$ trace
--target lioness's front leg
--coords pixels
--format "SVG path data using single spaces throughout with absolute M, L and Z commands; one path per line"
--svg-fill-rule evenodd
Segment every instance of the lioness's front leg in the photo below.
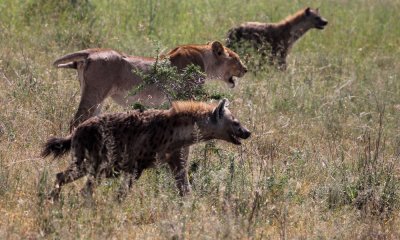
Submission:
M 177 187 L 178 187 L 179 193 L 182 196 L 188 195 L 191 191 L 191 189 L 188 177 L 188 171 L 187 167 L 188 163 L 189 147 L 186 147 L 179 149 L 169 154 L 168 158 L 167 156 L 167 161 L 171 170 L 173 172 Z

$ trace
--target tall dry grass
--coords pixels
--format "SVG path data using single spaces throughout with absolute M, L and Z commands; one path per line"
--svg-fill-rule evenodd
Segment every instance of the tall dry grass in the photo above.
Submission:
M 255 74 L 248 73 L 233 90 L 213 82 L 208 85 L 211 90 L 231 95 L 231 109 L 253 132 L 252 138 L 239 148 L 223 142 L 198 145 L 191 151 L 193 196 L 183 199 L 178 196 L 171 173 L 163 167 L 145 172 L 122 204 L 117 204 L 112 200 L 120 180 L 105 181 L 95 192 L 95 207 L 85 208 L 79 192 L 82 181 L 64 187 L 60 204 L 50 205 L 45 199 L 45 194 L 52 186 L 55 174 L 67 166 L 68 157 L 58 162 L 38 158 L 42 143 L 51 135 L 65 135 L 79 99 L 79 85 L 74 71 L 53 69 L 52 61 L 63 54 L 89 47 L 107 47 L 138 55 L 153 56 L 156 42 L 164 49 L 187 43 L 203 43 L 213 40 L 223 40 L 227 29 L 243 21 L 276 21 L 309 4 L 305 1 L 178 1 L 174 0 L 96 1 L 21 1 L 2 0 L 0 6 L 0 157 L 0 238 L 9 239 L 31 238 L 96 239 L 102 238 L 183 239 L 394 239 L 400 238 L 399 223 L 399 161 L 400 61 L 398 17 L 400 2 L 392 0 L 313 1 L 311 5 L 320 7 L 322 15 L 330 21 L 325 31 L 311 30 L 294 48 L 289 57 L 289 68 L 285 73 L 269 68 Z M 104 110 L 110 112 L 123 110 L 109 100 Z

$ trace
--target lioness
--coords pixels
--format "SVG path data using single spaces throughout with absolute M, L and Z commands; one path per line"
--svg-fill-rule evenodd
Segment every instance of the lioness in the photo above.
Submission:
M 250 43 L 251 48 L 252 47 L 261 54 L 261 63 L 266 62 L 262 60 L 268 57 L 270 65 L 277 64 L 278 68 L 284 70 L 286 69 L 286 58 L 291 48 L 295 42 L 309 30 L 313 28 L 322 29 L 328 24 L 328 21 L 320 16 L 318 9 L 313 10 L 308 7 L 277 23 L 271 23 L 249 22 L 244 23 L 239 26 L 233 28 L 228 31 L 227 42 L 227 46 L 233 49 L 240 48 L 243 44 Z
M 156 58 L 151 58 L 131 56 L 109 49 L 87 49 L 81 51 L 66 55 L 58 59 L 54 62 L 54 66 L 61 68 L 70 68 L 77 69 L 81 88 L 81 98 L 78 109 L 70 125 L 71 130 L 85 120 L 92 116 L 96 115 L 100 112 L 103 101 L 110 96 L 119 104 L 125 106 L 137 102 L 153 107 L 158 106 L 167 100 L 165 94 L 154 85 L 149 85 L 133 96 L 128 96 L 129 91 L 135 86 L 139 85 L 143 80 L 136 72 L 147 72 L 155 62 Z M 208 79 L 219 79 L 225 82 L 232 88 L 235 86 L 235 77 L 241 77 L 247 72 L 247 68 L 243 64 L 237 54 L 228 48 L 224 47 L 220 42 L 216 41 L 205 45 L 185 45 L 177 47 L 164 56 L 162 58 L 168 58 L 173 66 L 176 66 L 180 70 L 191 64 L 198 65 L 205 74 Z

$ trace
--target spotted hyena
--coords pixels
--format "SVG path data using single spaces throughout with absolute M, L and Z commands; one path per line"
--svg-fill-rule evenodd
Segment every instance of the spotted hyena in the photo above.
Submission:
M 204 141 L 214 139 L 221 139 L 237 145 L 241 144 L 240 139 L 247 139 L 251 134 L 231 113 L 226 107 L 226 98 L 216 106 L 200 102 L 175 102 L 169 110 L 158 110 L 136 111 L 121 113 L 109 114 L 91 118 L 81 124 L 67 138 L 50 138 L 45 145 L 42 154 L 43 158 L 52 154 L 57 158 L 70 151 L 72 156 L 72 163 L 66 170 L 57 174 L 54 188 L 51 193 L 51 198 L 57 200 L 63 185 L 74 181 L 88 174 L 88 180 L 81 192 L 88 197 L 92 196 L 93 188 L 102 175 L 109 177 L 115 177 L 122 174 L 124 178 L 118 196 L 124 196 L 127 189 L 131 187 L 134 180 L 139 178 L 143 170 L 153 166 L 158 161 L 167 163 L 173 172 L 180 195 L 185 195 L 190 192 L 187 169 L 187 156 L 181 161 L 174 154 L 178 154 L 176 150 L 189 146 L 199 141 Z M 189 154 L 185 152 L 179 154 Z
M 327 20 L 320 16 L 318 9 L 306 8 L 283 20 L 277 23 L 271 23 L 249 22 L 244 23 L 239 26 L 233 28 L 228 31 L 227 42 L 228 48 L 237 49 L 243 48 L 246 44 L 260 53 L 262 65 L 267 58 L 271 65 L 277 65 L 278 69 L 286 70 L 286 58 L 293 44 L 309 30 L 313 28 L 322 29 L 328 24 Z

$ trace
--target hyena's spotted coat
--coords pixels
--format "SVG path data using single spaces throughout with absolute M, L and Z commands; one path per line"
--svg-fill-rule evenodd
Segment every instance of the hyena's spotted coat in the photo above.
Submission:
M 253 48 L 261 54 L 261 63 L 264 63 L 264 59 L 268 58 L 270 64 L 277 64 L 278 68 L 283 70 L 286 69 L 286 58 L 293 44 L 309 30 L 313 28 L 322 29 L 328 24 L 327 20 L 320 16 L 318 9 L 314 10 L 306 8 L 287 18 L 277 23 L 271 23 L 249 22 L 244 23 L 239 26 L 233 28 L 228 31 L 227 42 L 227 46 L 239 52 L 241 47 L 247 43 Z
M 225 98 L 216 108 L 208 104 L 196 102 L 175 102 L 170 110 L 160 110 L 134 111 L 126 113 L 109 114 L 89 119 L 77 127 L 71 135 L 65 138 L 52 138 L 46 143 L 42 153 L 43 158 L 52 154 L 57 158 L 71 150 L 72 154 L 72 163 L 67 170 L 57 174 L 54 189 L 51 194 L 52 199 L 57 199 L 63 185 L 89 174 L 86 185 L 82 192 L 90 197 L 93 191 L 93 187 L 101 175 L 108 177 L 114 177 L 122 173 L 125 177 L 119 193 L 123 196 L 134 180 L 139 178 L 143 170 L 154 165 L 156 160 L 168 163 L 175 177 L 177 186 L 181 195 L 187 194 L 190 190 L 187 173 L 187 157 L 169 156 L 173 154 L 179 154 L 178 149 L 189 146 L 199 141 L 204 141 L 212 139 L 220 139 L 236 144 L 240 144 L 240 139 L 247 139 L 251 133 L 236 120 L 225 106 Z M 186 155 L 187 151 L 180 153 Z

